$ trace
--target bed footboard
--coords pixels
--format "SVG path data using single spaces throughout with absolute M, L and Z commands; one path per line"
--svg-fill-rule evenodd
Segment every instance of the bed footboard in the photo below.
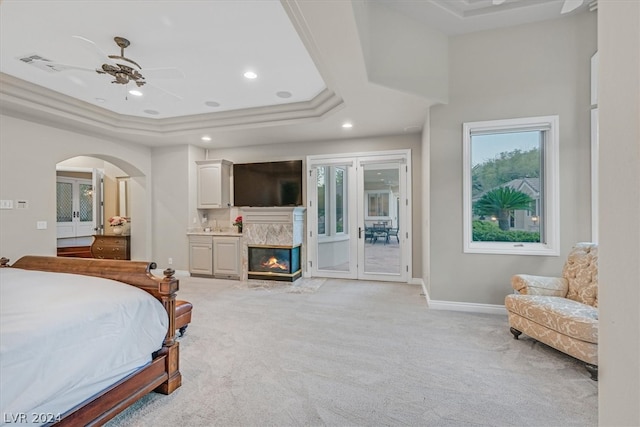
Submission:
M 0 259 L 0 267 L 6 267 L 53 272 L 69 273 L 106 278 L 119 281 L 143 289 L 160 301 L 168 314 L 169 324 L 162 348 L 155 352 L 151 363 L 106 389 L 97 396 L 68 411 L 57 425 L 102 425 L 150 391 L 169 394 L 181 386 L 181 375 L 179 369 L 179 344 L 176 340 L 175 327 L 175 309 L 176 293 L 179 288 L 179 281 L 175 278 L 173 269 L 165 269 L 163 278 L 152 275 L 151 270 L 156 268 L 156 264 L 144 262 L 80 258 L 33 256 L 24 256 L 10 266 L 7 258 Z

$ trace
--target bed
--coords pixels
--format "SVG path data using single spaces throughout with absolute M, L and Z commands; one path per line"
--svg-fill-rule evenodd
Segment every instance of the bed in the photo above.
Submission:
M 144 395 L 152 391 L 169 394 L 181 386 L 181 375 L 179 371 L 179 345 L 175 338 L 175 297 L 179 284 L 172 269 L 165 270 L 163 279 L 150 273 L 156 264 L 146 262 L 31 256 L 24 256 L 10 266 L 6 258 L 0 259 L 0 400 L 3 424 L 70 425 L 102 425 Z

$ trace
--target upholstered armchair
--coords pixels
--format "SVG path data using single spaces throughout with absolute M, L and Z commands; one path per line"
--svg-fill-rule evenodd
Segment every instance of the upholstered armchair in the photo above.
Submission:
M 598 252 L 597 245 L 592 243 L 579 243 L 570 252 L 563 268 L 561 277 L 550 277 L 519 274 L 512 277 L 511 284 L 517 293 L 508 295 L 505 299 L 505 306 L 507 310 L 510 329 L 516 340 L 523 333 L 535 339 L 586 363 L 586 367 L 593 379 L 597 381 L 598 365 Z

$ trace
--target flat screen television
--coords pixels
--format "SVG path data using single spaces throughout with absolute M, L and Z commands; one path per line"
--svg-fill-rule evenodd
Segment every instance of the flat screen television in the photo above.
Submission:
M 302 206 L 302 160 L 291 161 L 233 164 L 233 176 L 234 206 L 261 207 Z

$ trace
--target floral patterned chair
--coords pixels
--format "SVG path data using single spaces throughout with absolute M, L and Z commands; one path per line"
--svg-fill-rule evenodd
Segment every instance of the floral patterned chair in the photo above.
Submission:
M 585 362 L 592 379 L 597 381 L 598 369 L 598 249 L 595 243 L 578 243 L 569 254 L 562 272 L 562 277 L 549 277 L 519 274 L 512 277 L 511 284 L 517 293 L 508 295 L 505 299 L 505 306 L 507 310 L 510 329 L 516 340 L 523 333 L 558 350 Z

